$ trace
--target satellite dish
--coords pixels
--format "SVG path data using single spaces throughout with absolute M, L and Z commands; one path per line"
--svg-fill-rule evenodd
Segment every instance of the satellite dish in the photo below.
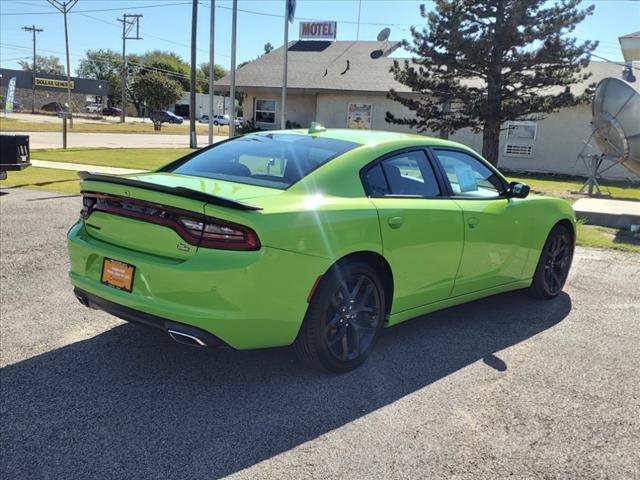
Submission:
M 581 191 L 588 187 L 589 194 L 593 193 L 594 188 L 600 193 L 597 177 L 616 164 L 620 164 L 635 175 L 640 175 L 640 93 L 629 84 L 619 79 L 611 77 L 601 80 L 597 86 L 592 104 L 592 133 L 589 140 L 593 139 L 601 153 L 600 155 L 587 155 L 583 154 L 590 141 L 587 141 L 579 157 L 587 163 L 590 169 L 590 176 L 581 189 Z M 600 170 L 604 161 L 614 162 Z
M 598 84 L 592 106 L 593 119 L 592 126 L 596 143 L 605 156 L 617 161 L 630 171 L 640 176 L 640 93 L 627 83 L 616 78 L 606 78 Z
M 377 37 L 377 41 L 379 42 L 383 42 L 387 41 L 389 37 L 391 32 L 390 27 L 389 29 L 388 27 L 383 29 L 378 33 Z

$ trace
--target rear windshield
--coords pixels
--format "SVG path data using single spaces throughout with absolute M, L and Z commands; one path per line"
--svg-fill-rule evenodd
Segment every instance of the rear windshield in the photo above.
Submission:
M 169 165 L 162 170 L 180 174 L 217 179 L 281 189 L 286 189 L 326 162 L 360 145 L 346 141 L 305 135 L 287 134 L 251 134 L 221 143 L 203 151 L 184 161 L 179 161 Z

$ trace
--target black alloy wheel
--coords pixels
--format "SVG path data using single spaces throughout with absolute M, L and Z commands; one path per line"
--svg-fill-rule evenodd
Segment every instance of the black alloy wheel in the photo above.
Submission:
M 574 244 L 572 236 L 569 230 L 566 226 L 560 224 L 555 226 L 551 231 L 543 248 L 534 276 L 532 284 L 529 291 L 535 297 L 547 299 L 553 298 L 561 292 L 565 284 L 568 277 L 572 261 L 574 249 Z
M 367 351 L 375 336 L 381 319 L 380 310 L 381 299 L 374 283 L 370 278 L 363 274 L 358 274 L 342 281 L 332 297 L 330 307 L 327 312 L 325 327 L 325 339 L 330 352 L 340 361 L 355 360 L 363 352 Z
M 369 263 L 357 260 L 351 260 L 335 266 L 324 275 L 311 300 L 304 320 L 294 344 L 294 349 L 303 362 L 314 367 L 340 373 L 351 371 L 361 365 L 367 359 L 379 337 L 384 324 L 386 312 L 386 302 L 385 291 L 378 271 Z

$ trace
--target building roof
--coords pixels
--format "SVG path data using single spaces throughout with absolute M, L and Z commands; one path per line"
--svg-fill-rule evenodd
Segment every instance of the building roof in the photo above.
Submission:
M 394 59 L 387 56 L 401 45 L 396 41 L 381 42 L 373 41 L 295 41 L 289 43 L 288 60 L 288 88 L 290 92 L 323 90 L 386 93 L 392 88 L 401 93 L 412 92 L 408 87 L 396 81 L 390 70 Z M 281 88 L 283 72 L 283 48 L 281 47 L 244 65 L 236 71 L 236 86 L 240 88 Z M 590 85 L 608 77 L 620 78 L 621 65 L 609 62 L 592 61 L 587 69 L 592 75 L 588 80 L 577 83 L 570 88 L 574 94 L 580 94 Z M 229 87 L 230 77 L 226 76 L 216 82 L 216 87 Z M 482 80 L 478 78 L 465 81 L 468 86 L 482 87 Z M 553 87 L 544 91 L 548 94 L 560 92 L 564 87 Z M 400 58 L 394 60 L 405 61 Z
M 289 43 L 288 58 L 288 88 L 307 90 L 328 90 L 386 92 L 391 87 L 404 91 L 410 91 L 407 87 L 395 81 L 389 70 L 393 63 L 388 55 L 399 47 L 401 43 L 394 41 L 381 42 L 373 41 L 295 41 Z M 280 47 L 237 69 L 236 75 L 236 86 L 241 87 L 255 87 L 282 88 L 284 47 Z M 216 86 L 229 86 L 229 75 L 216 82 Z

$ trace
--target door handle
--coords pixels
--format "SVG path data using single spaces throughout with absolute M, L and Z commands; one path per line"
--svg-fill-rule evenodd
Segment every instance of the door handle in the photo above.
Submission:
M 391 217 L 388 219 L 388 223 L 390 227 L 396 229 L 401 227 L 404 221 L 403 217 L 397 216 L 393 216 L 395 217 Z
M 468 227 L 471 228 L 476 228 L 478 225 L 478 218 L 476 217 L 472 217 L 467 220 Z

